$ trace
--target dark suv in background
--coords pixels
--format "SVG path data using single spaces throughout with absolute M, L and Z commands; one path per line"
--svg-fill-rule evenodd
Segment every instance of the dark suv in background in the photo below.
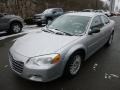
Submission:
M 23 25 L 23 19 L 19 16 L 13 15 L 9 15 L 4 13 L 0 13 L 0 31 L 6 31 L 8 33 L 18 33 L 22 31 Z
M 38 26 L 42 26 L 43 24 L 47 24 L 53 20 L 57 17 L 63 14 L 64 13 L 62 8 L 49 8 L 51 9 L 46 9 L 43 13 L 39 14 L 35 14 L 33 18 L 34 24 L 35 22 Z

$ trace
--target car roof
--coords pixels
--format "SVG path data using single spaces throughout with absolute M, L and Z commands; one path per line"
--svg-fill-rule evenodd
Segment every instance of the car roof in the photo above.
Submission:
M 61 8 L 46 8 L 49 9 L 63 9 Z
M 71 15 L 82 16 L 93 17 L 99 15 L 103 15 L 105 14 L 94 12 L 76 12 L 72 13 L 68 13 L 65 15 Z
M 86 10 L 95 10 L 93 9 L 83 9 Z

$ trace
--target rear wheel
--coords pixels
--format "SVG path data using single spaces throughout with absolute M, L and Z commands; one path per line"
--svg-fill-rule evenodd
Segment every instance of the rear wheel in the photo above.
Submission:
M 18 33 L 22 31 L 22 25 L 19 23 L 13 23 L 10 25 L 10 29 L 6 32 L 11 33 Z
M 37 26 L 42 27 L 42 23 L 37 23 Z
M 71 78 L 78 74 L 78 73 L 80 69 L 82 60 L 81 56 L 79 52 L 77 52 L 73 54 L 70 58 L 66 66 L 64 74 L 66 76 L 69 78 Z
M 108 41 L 107 41 L 106 45 L 109 46 L 112 44 L 113 41 L 114 31 L 110 36 Z

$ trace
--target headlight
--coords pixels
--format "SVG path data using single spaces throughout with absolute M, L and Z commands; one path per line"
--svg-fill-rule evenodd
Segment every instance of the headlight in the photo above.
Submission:
M 61 59 L 61 58 L 60 54 L 52 54 L 50 55 L 40 56 L 32 58 L 27 62 L 30 64 L 39 65 L 50 64 L 54 64 L 58 63 Z

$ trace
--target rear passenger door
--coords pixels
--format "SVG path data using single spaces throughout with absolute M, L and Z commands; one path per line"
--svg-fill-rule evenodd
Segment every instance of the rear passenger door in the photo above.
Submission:
M 103 26 L 104 34 L 104 39 L 107 41 L 110 35 L 112 30 L 113 30 L 114 27 L 111 25 L 110 20 L 107 16 L 101 15 L 101 18 L 104 23 L 104 28 Z
M 99 28 L 100 30 L 100 32 L 96 33 L 91 34 L 93 35 L 88 35 L 87 39 L 88 45 L 87 44 L 88 48 L 88 54 L 92 55 L 90 54 L 92 54 L 102 46 L 103 46 L 104 42 L 103 34 L 104 36 L 103 32 L 104 34 L 103 30 L 104 24 L 102 21 L 100 16 L 95 16 L 97 17 L 94 17 L 90 26 L 90 29 L 88 29 L 92 31 L 94 28 Z

